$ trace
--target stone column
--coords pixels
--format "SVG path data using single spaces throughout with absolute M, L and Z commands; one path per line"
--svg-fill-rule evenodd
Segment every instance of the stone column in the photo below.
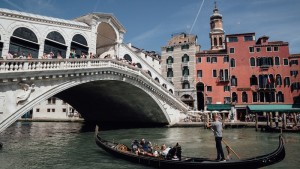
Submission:
M 283 113 L 282 124 L 282 128 L 285 129 L 286 129 L 286 113 Z
M 273 121 L 272 112 L 268 113 L 271 115 L 269 115 L 270 121 L 270 127 L 273 128 Z
M 256 111 L 255 116 L 255 123 L 256 131 L 258 131 L 258 113 Z

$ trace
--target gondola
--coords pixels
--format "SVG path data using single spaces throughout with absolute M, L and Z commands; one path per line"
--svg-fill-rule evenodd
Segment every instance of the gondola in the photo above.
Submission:
M 268 154 L 255 157 L 237 160 L 232 160 L 224 162 L 218 162 L 214 160 L 206 158 L 184 157 L 183 155 L 180 160 L 167 160 L 157 157 L 138 155 L 132 153 L 130 148 L 123 144 L 118 143 L 109 141 L 103 139 L 97 131 L 95 135 L 96 144 L 101 148 L 110 154 L 114 156 L 131 162 L 153 167 L 155 168 L 170 169 L 214 169 L 218 168 L 227 169 L 241 169 L 239 168 L 248 169 L 253 169 L 271 165 L 277 163 L 281 161 L 285 158 L 285 151 L 283 138 L 280 134 L 279 138 L 279 145 L 277 149 L 273 152 Z
M 300 130 L 298 129 L 291 129 L 293 128 L 287 129 L 278 128 L 274 127 L 273 127 L 268 126 L 264 127 L 263 131 L 268 132 L 269 132 L 273 133 L 271 132 L 276 133 L 300 133 Z

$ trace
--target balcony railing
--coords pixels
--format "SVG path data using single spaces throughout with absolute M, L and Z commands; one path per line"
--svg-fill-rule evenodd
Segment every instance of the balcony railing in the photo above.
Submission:
M 182 67 L 189 66 L 189 62 L 183 62 L 182 65 Z
M 229 82 L 230 80 L 230 78 L 228 77 L 218 77 L 218 82 Z
M 167 69 L 172 68 L 173 68 L 173 65 L 169 63 L 165 66 L 167 66 Z

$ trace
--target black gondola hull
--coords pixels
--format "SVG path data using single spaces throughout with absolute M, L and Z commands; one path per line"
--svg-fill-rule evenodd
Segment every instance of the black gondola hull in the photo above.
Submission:
M 281 135 L 279 141 L 279 145 L 277 149 L 273 152 L 268 154 L 252 158 L 245 159 L 241 160 L 234 160 L 223 162 L 218 162 L 206 158 L 202 158 L 184 157 L 181 161 L 171 160 L 161 160 L 156 157 L 145 156 L 139 155 L 134 154 L 129 151 L 120 151 L 115 148 L 118 144 L 114 143 L 104 140 L 98 135 L 96 135 L 96 141 L 97 145 L 107 152 L 114 156 L 131 162 L 162 169 L 210 169 L 222 168 L 223 169 L 241 169 L 239 168 L 248 169 L 253 169 L 262 167 L 270 165 L 277 163 L 281 161 L 285 158 L 285 150 L 283 140 Z

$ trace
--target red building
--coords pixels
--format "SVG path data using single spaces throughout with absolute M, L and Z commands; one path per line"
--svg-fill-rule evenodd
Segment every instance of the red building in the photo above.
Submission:
M 198 83 L 196 84 L 197 94 L 198 110 L 231 110 L 238 120 L 244 120 L 246 114 L 252 112 L 285 112 L 300 111 L 299 108 L 294 109 L 294 105 L 300 102 L 300 79 L 298 74 L 300 70 L 299 62 L 300 58 L 300 54 L 289 55 L 289 46 L 287 42 L 279 41 L 269 41 L 269 36 L 263 36 L 257 39 L 254 33 L 232 34 L 226 36 L 226 41 L 224 45 L 220 43 L 224 33 L 222 26 L 222 15 L 218 14 L 218 10 L 215 6 L 214 13 L 211 17 L 211 30 L 210 34 L 211 44 L 211 49 L 197 53 L 196 71 Z M 217 29 L 214 25 L 218 25 Z

